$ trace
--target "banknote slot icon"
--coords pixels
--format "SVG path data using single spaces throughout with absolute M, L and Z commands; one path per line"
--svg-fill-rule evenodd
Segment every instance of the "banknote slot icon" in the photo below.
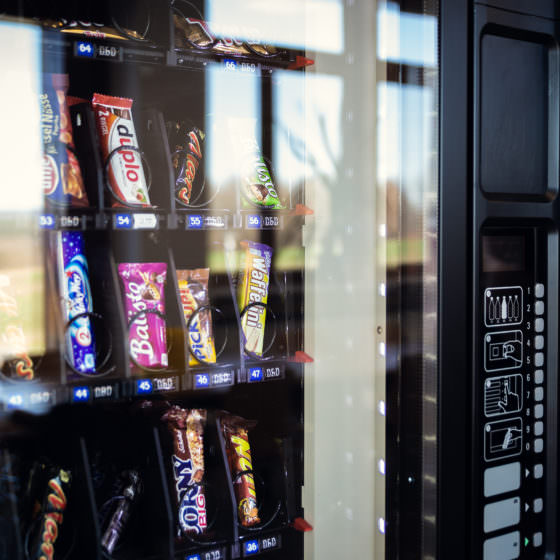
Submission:
M 485 459 L 487 462 L 520 454 L 522 450 L 523 438 L 523 424 L 521 418 L 517 417 L 516 418 L 492 422 L 486 424 L 484 429 L 485 451 Z
M 489 417 L 502 415 L 521 411 L 523 404 L 523 377 L 519 374 L 514 374 L 491 378 L 485 380 L 484 389 L 484 409 L 485 415 Z
M 484 339 L 484 346 L 485 368 L 487 372 L 519 368 L 523 362 L 523 333 L 519 330 L 514 331 L 503 331 L 487 333 Z

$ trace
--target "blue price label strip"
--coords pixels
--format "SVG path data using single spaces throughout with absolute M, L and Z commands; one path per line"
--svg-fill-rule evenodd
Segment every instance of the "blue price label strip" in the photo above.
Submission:
M 74 387 L 72 390 L 72 402 L 85 402 L 89 401 L 91 393 L 89 387 Z
M 199 554 L 190 554 L 185 557 L 185 560 L 201 560 L 201 558 Z
M 261 216 L 257 214 L 258 215 L 248 215 L 247 218 L 246 222 L 247 228 L 252 229 L 257 229 L 261 228 L 262 224 L 262 218 Z
M 43 214 L 39 216 L 39 227 L 42 229 L 54 229 L 56 225 L 56 220 L 54 215 L 50 214 Z
M 187 225 L 187 229 L 200 229 L 203 227 L 204 223 L 203 217 L 200 215 L 189 215 L 188 218 L 186 225 Z
M 226 70 L 236 70 L 237 66 L 237 61 L 230 59 L 224 59 L 223 63 Z
M 130 229 L 134 226 L 132 216 L 128 214 L 116 214 L 114 217 L 114 227 L 117 229 Z
M 243 546 L 244 557 L 245 556 L 247 556 L 259 553 L 260 548 L 259 547 L 259 541 L 255 539 L 255 540 L 246 541 Z
M 259 367 L 254 367 L 256 368 L 251 368 L 249 369 L 247 381 L 251 383 L 252 382 L 258 382 L 263 380 L 263 369 Z
M 76 52 L 77 56 L 84 57 L 93 58 L 95 55 L 95 48 L 93 44 L 89 42 L 81 41 L 76 42 Z
M 137 394 L 149 394 L 153 392 L 153 384 L 151 380 L 149 379 L 140 379 L 142 380 L 137 380 L 137 383 L 136 388 Z

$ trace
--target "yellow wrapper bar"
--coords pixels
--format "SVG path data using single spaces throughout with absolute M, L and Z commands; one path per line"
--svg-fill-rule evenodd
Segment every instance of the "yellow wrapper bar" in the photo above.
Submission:
M 260 357 L 263 353 L 263 349 L 266 315 L 266 305 L 268 297 L 269 278 L 273 249 L 267 245 L 250 241 L 242 242 L 245 247 L 244 261 L 241 271 L 238 286 L 238 305 L 242 317 L 241 322 L 245 343 L 245 351 Z M 251 305 L 259 302 L 265 305 Z
M 211 311 L 207 308 L 195 313 L 199 309 L 209 305 L 208 286 L 210 269 L 182 270 L 177 270 L 177 277 L 181 301 L 186 324 L 189 325 L 189 321 L 194 314 L 194 317 L 191 322 L 187 334 L 190 345 L 189 364 L 191 366 L 201 363 L 216 363 L 216 356 L 212 325 Z

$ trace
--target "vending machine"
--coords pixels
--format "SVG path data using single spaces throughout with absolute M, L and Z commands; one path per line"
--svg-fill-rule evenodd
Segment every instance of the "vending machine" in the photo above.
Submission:
M 443 38 L 460 12 L 436 0 L 357 2 L 349 0 L 120 0 L 8 0 L 0 4 L 0 392 L 0 559 L 228 560 L 249 557 L 290 560 L 344 558 L 451 558 L 444 542 L 452 533 L 441 529 L 453 513 L 467 517 L 467 432 L 450 435 L 441 418 L 454 406 L 464 428 L 470 400 L 453 401 L 466 376 L 449 383 L 447 337 L 466 330 L 467 291 L 450 296 L 449 279 L 467 272 L 466 253 L 467 229 L 457 234 L 445 205 L 457 204 L 456 226 L 468 223 L 460 192 L 450 202 L 447 163 L 459 150 L 450 139 L 440 151 L 440 132 L 447 137 L 449 105 L 441 106 L 440 68 L 451 67 Z M 516 363 L 515 371 L 490 376 L 487 454 L 498 482 L 505 477 L 503 434 L 525 454 L 525 391 L 537 391 L 537 372 L 525 371 L 527 330 L 537 321 L 555 321 L 553 314 L 539 313 L 555 289 L 546 264 L 556 238 L 534 224 L 490 223 L 480 213 L 481 293 L 488 312 L 478 316 L 488 339 L 478 355 L 499 370 Z M 447 492 L 447 457 L 464 469 L 457 487 Z M 452 326 L 449 311 L 463 305 Z M 466 355 L 467 337 L 454 348 Z M 553 394 L 553 380 L 547 380 L 547 399 Z M 448 506 L 454 494 L 464 503 Z M 549 361 L 555 345 L 546 345 Z

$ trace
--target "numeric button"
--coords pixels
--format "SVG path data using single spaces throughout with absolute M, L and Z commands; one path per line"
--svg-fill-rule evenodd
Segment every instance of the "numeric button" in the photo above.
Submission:
M 543 298 L 544 297 L 545 289 L 544 284 L 540 283 L 537 283 L 535 286 L 535 297 L 539 298 Z
M 538 315 L 543 315 L 544 313 L 544 302 L 542 301 L 536 301 L 535 304 L 535 313 Z
M 539 318 L 535 319 L 535 331 L 539 333 L 543 332 L 544 330 L 544 319 L 542 318 Z

